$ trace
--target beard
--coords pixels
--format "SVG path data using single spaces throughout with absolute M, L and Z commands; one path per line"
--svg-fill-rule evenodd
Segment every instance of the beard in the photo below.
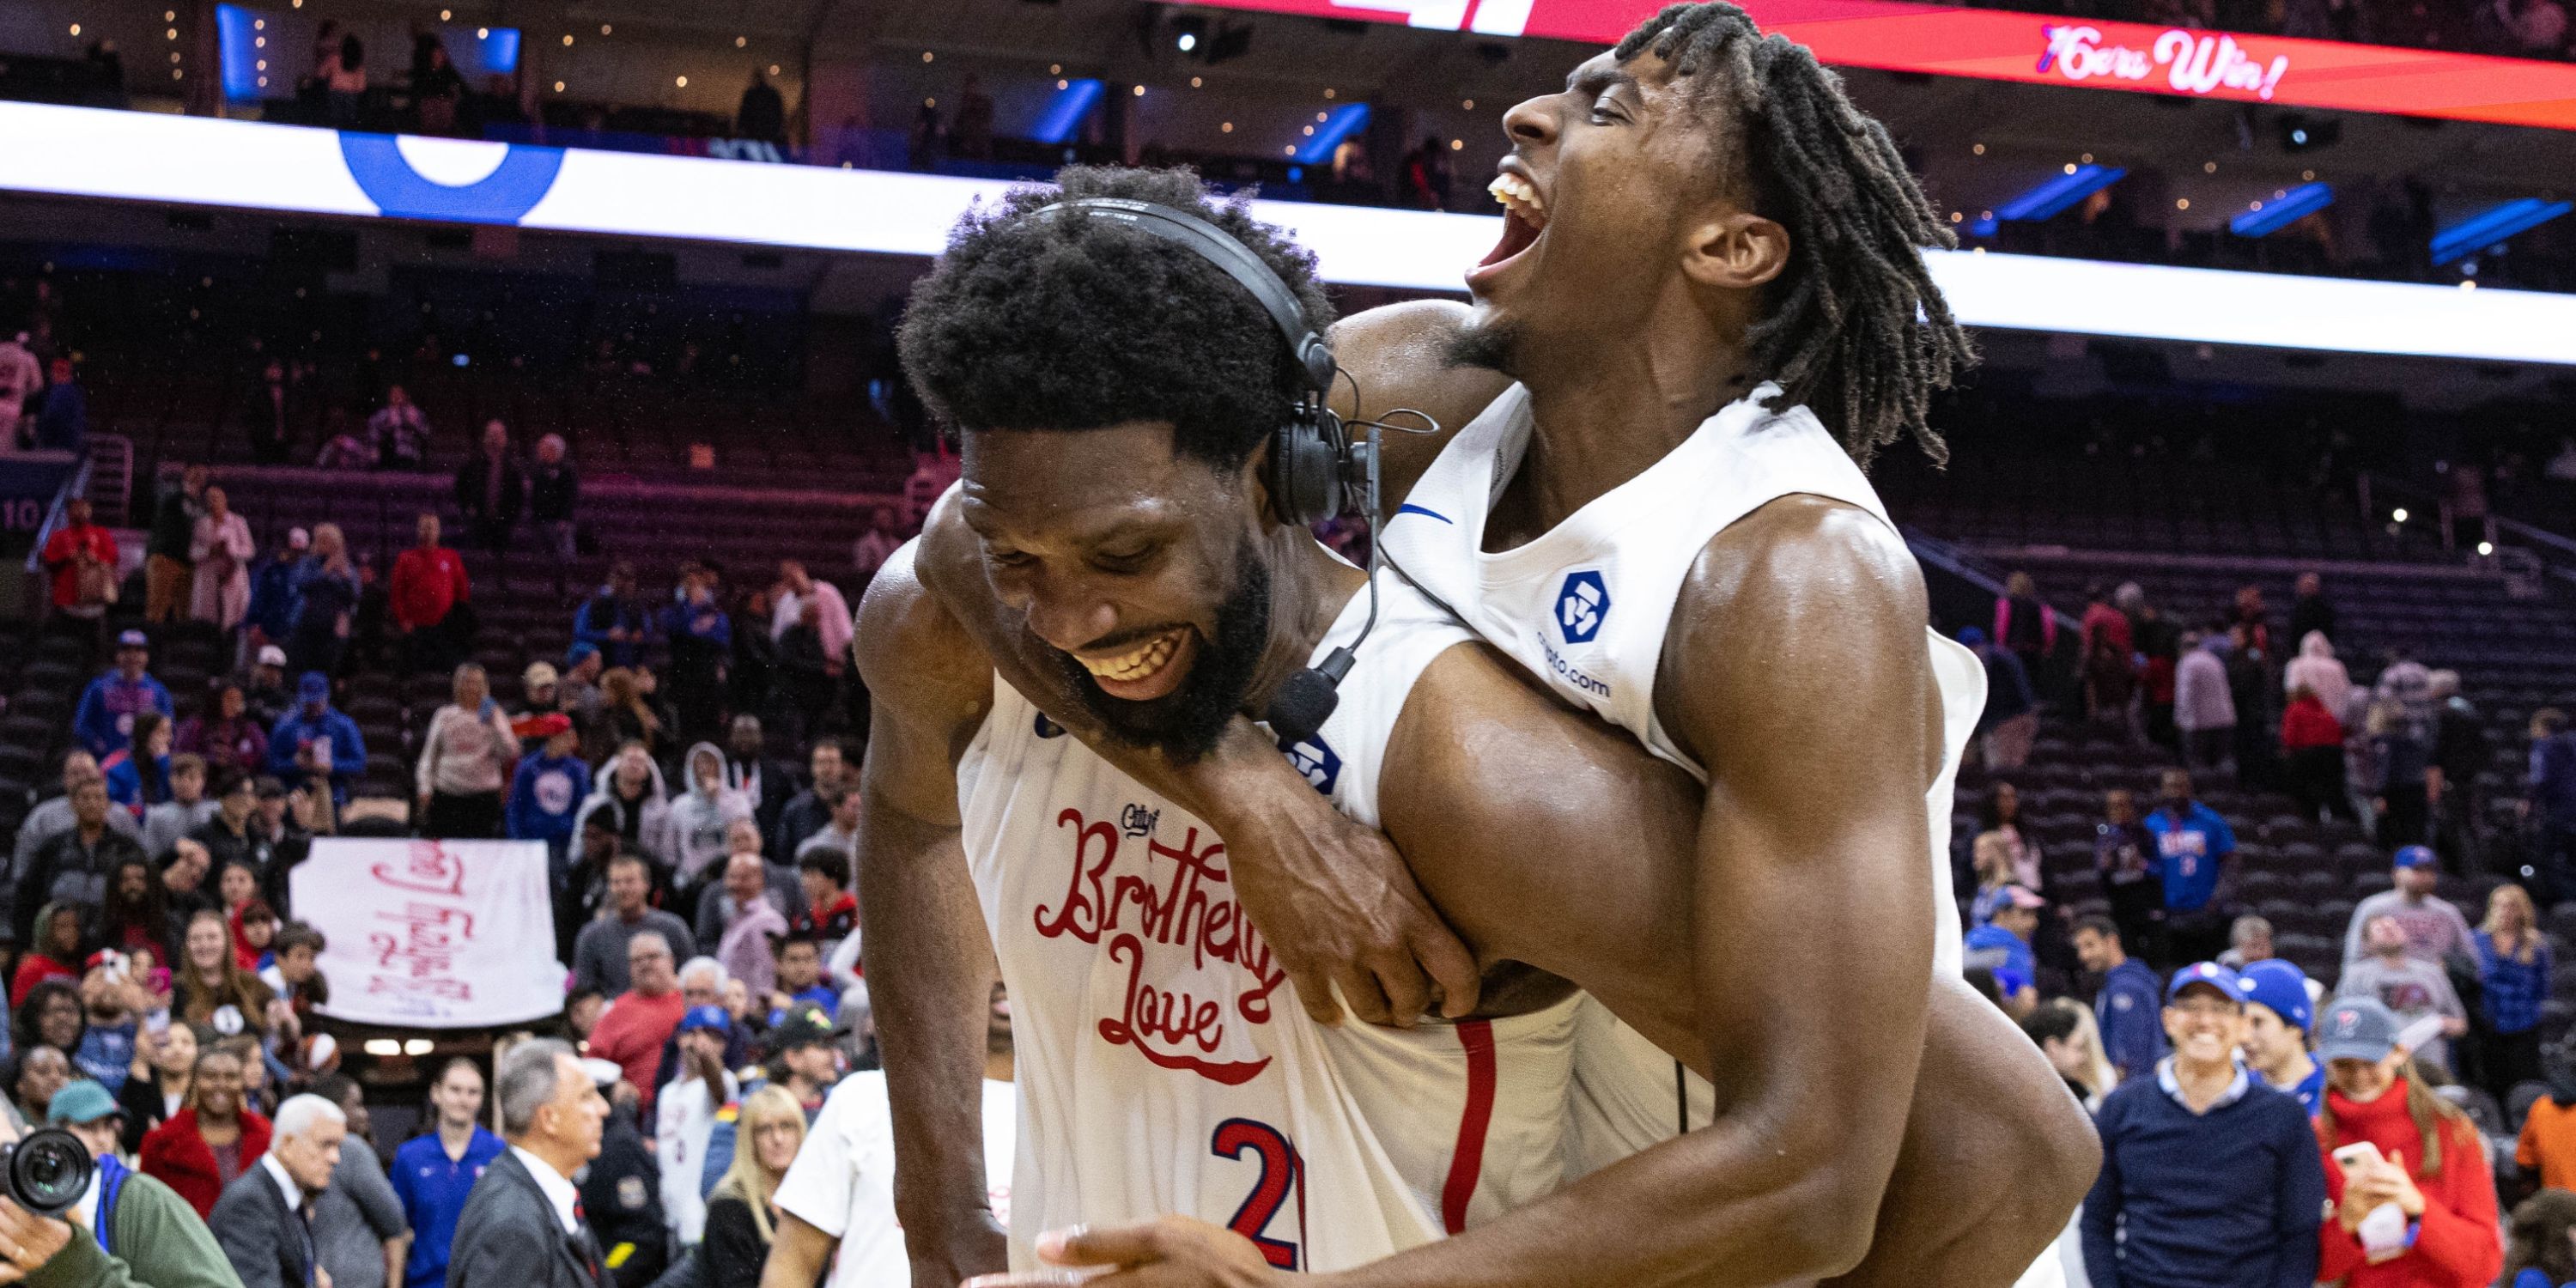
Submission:
M 1175 692 L 1146 702 L 1110 697 L 1070 653 L 1054 652 L 1071 686 L 1110 735 L 1131 745 L 1155 748 L 1179 763 L 1193 763 L 1212 749 L 1229 722 L 1239 710 L 1269 638 L 1271 601 L 1268 566 L 1254 554 L 1252 541 L 1239 547 L 1233 590 L 1218 609 L 1213 638 L 1203 637 L 1190 673 Z
M 1492 370 L 1517 379 L 1514 358 L 1521 336 L 1519 327 L 1509 322 L 1494 322 L 1481 325 L 1471 322 L 1450 337 L 1444 357 L 1451 366 Z

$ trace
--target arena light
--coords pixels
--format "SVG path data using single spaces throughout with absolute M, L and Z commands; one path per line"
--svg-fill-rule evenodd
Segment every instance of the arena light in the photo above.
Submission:
M 976 202 L 999 199 L 1009 183 L 944 176 L 388 136 L 206 118 L 0 101 L 0 190 L 362 218 L 381 217 L 908 256 L 937 255 L 957 218 Z M 1956 316 L 1972 326 L 2217 344 L 2576 366 L 2576 296 L 1950 251 L 1929 258 Z M 1330 282 L 1451 293 L 1500 237 L 1500 217 L 1260 200 L 1254 214 L 1285 229 L 1315 253 Z
M 2499 204 L 2437 233 L 2429 242 L 2434 264 L 2445 265 L 2485 249 L 2569 213 L 2576 203 L 2525 198 Z
M 2260 238 L 2331 205 L 2334 198 L 2331 185 L 2321 182 L 2312 182 L 2290 189 L 2275 199 L 2262 203 L 2261 207 L 2235 216 L 2230 222 L 2230 230 L 2237 235 L 2250 238 Z
M 227 101 L 246 102 L 261 98 L 261 48 L 257 43 L 257 16 L 250 10 L 234 4 L 219 4 L 216 9 L 220 86 Z
M 1105 96 L 1105 83 L 1097 78 L 1082 78 L 1060 82 L 1064 86 L 1054 93 L 1032 131 L 1032 138 L 1050 145 L 1061 145 L 1072 137 L 1083 121 Z
M 1368 105 L 1360 103 L 1343 104 L 1325 115 L 1325 119 L 1315 126 L 1311 137 L 1298 152 L 1298 160 L 1306 164 L 1328 164 L 1342 141 L 1366 127 L 1371 113 Z
M 2012 221 L 2046 221 L 2125 176 L 2125 168 L 2070 164 L 2063 173 L 1995 207 L 1996 218 Z

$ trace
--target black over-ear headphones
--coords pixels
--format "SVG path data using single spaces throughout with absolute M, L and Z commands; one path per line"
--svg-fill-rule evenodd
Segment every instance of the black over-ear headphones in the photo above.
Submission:
M 1272 433 L 1265 480 L 1272 514 L 1283 525 L 1305 527 L 1334 517 L 1365 499 L 1366 451 L 1354 452 L 1345 426 L 1327 403 L 1339 367 L 1323 337 L 1310 326 L 1300 301 L 1276 273 L 1238 240 L 1197 215 L 1169 206 L 1123 198 L 1087 197 L 1056 202 L 1032 213 L 1043 217 L 1076 210 L 1090 217 L 1113 221 L 1187 248 L 1240 284 L 1273 320 L 1303 378 L 1304 389 L 1287 419 Z
M 1122 198 L 1090 197 L 1061 201 L 1031 212 L 1039 217 L 1071 212 L 1113 221 L 1187 248 L 1240 284 L 1272 319 L 1304 378 L 1304 388 L 1287 420 L 1273 431 L 1265 477 L 1271 514 L 1281 524 L 1306 528 L 1355 507 L 1364 510 L 1371 529 L 1370 612 L 1364 627 L 1350 645 L 1334 648 L 1319 666 L 1291 674 L 1275 694 L 1265 718 L 1285 748 L 1312 738 L 1338 705 L 1337 685 L 1355 664 L 1355 650 L 1374 629 L 1377 613 L 1378 470 L 1375 437 L 1355 444 L 1328 400 L 1339 369 L 1326 341 L 1310 325 L 1300 301 L 1275 272 L 1235 238 L 1199 216 L 1170 206 Z

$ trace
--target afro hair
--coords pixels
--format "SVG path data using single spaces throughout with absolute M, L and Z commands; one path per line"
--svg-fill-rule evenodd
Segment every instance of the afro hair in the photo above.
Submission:
M 1237 281 L 1187 247 L 1110 220 L 1075 214 L 1039 219 L 1030 212 L 1070 198 L 1108 197 L 1150 202 L 1195 214 L 1251 249 L 1301 301 L 1309 328 L 1321 334 L 1334 313 L 1316 279 L 1313 256 L 1249 214 L 1246 197 L 1220 203 L 1190 171 L 1075 166 L 1059 171 L 1055 187 L 1016 188 L 995 207 L 977 207 L 961 220 L 932 271 L 916 284 L 898 337 L 907 376 L 936 418 L 956 430 L 1086 430 L 1139 422 L 1167 422 L 1174 426 L 1176 451 L 1225 469 L 1238 468 L 1287 417 L 1307 384 L 1271 317 Z

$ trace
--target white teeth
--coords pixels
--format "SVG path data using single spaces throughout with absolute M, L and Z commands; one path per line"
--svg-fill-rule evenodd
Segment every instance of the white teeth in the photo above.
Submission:
M 1158 637 L 1125 654 L 1105 659 L 1077 657 L 1088 672 L 1096 677 L 1123 682 L 1133 682 L 1147 678 L 1159 671 L 1172 657 L 1181 641 L 1181 634 L 1176 631 Z
M 1532 183 L 1516 174 L 1505 172 L 1497 176 L 1487 187 L 1497 201 L 1535 225 L 1543 226 L 1546 218 L 1544 202 Z

